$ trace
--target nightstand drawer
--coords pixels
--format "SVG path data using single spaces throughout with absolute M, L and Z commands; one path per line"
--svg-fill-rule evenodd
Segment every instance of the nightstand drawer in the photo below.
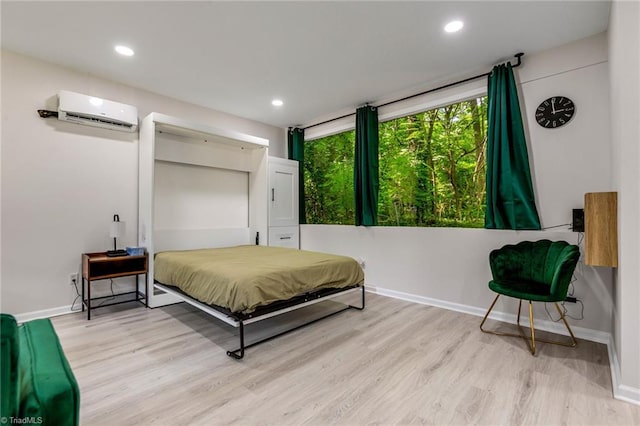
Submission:
M 142 274 L 147 272 L 147 255 L 135 256 L 131 256 L 109 257 L 101 253 L 98 254 L 87 254 L 83 255 L 83 276 L 87 279 L 93 280 L 111 278 L 130 275 L 138 273 Z

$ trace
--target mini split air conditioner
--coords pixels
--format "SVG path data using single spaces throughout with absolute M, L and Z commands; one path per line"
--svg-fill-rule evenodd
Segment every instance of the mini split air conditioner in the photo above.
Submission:
M 91 126 L 127 132 L 133 132 L 137 131 L 138 124 L 137 111 L 136 107 L 108 100 L 63 90 L 58 93 L 59 100 L 58 113 L 58 119 L 61 120 Z

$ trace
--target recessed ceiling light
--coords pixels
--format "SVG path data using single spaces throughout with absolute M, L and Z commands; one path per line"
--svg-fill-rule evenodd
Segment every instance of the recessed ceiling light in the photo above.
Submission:
M 464 24 L 462 21 L 456 20 L 448 23 L 444 28 L 445 32 L 451 33 L 456 32 L 463 28 Z
M 279 107 L 283 105 L 283 101 L 279 99 L 275 99 L 271 102 L 273 106 Z
M 124 56 L 132 56 L 134 55 L 134 51 L 130 48 L 126 46 L 121 45 L 117 45 L 116 47 L 115 45 L 115 51 L 120 54 Z

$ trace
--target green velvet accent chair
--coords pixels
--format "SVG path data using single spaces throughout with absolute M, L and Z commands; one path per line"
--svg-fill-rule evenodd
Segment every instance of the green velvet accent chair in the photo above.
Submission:
M 18 422 L 57 426 L 77 426 L 79 422 L 79 388 L 51 323 L 47 318 L 27 322 L 19 326 L 13 316 L 6 314 L 0 314 L 0 385 L 1 393 L 0 418 L 13 419 L 10 423 Z
M 546 302 L 554 304 L 560 316 L 570 335 L 570 343 L 540 339 L 537 341 L 575 347 L 577 342 L 558 304 L 566 299 L 569 286 L 580 255 L 579 247 L 563 241 L 551 241 L 546 239 L 537 241 L 524 241 L 514 245 L 507 245 L 490 253 L 489 259 L 493 278 L 488 284 L 489 288 L 497 294 L 479 327 L 483 332 L 499 335 L 521 337 L 527 340 L 531 354 L 535 355 L 536 347 L 532 302 Z M 520 334 L 513 334 L 487 330 L 483 326 L 501 294 L 507 296 L 519 299 L 517 323 Z M 530 335 L 528 337 L 520 325 L 520 316 L 523 299 L 529 302 Z

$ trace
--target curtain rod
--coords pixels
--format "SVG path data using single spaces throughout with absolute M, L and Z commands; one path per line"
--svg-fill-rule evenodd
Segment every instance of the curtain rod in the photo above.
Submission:
M 415 94 L 391 101 L 378 105 L 371 105 L 377 108 L 386 106 L 392 104 L 420 96 L 457 85 L 490 75 L 491 71 L 484 73 L 451 83 Z M 307 126 L 301 129 L 304 130 L 324 124 L 342 119 L 356 114 L 354 113 L 350 113 L 345 115 Z M 522 64 L 521 57 L 525 54 L 521 52 L 514 55 L 517 60 L 517 63 L 511 67 L 514 68 L 518 67 Z

